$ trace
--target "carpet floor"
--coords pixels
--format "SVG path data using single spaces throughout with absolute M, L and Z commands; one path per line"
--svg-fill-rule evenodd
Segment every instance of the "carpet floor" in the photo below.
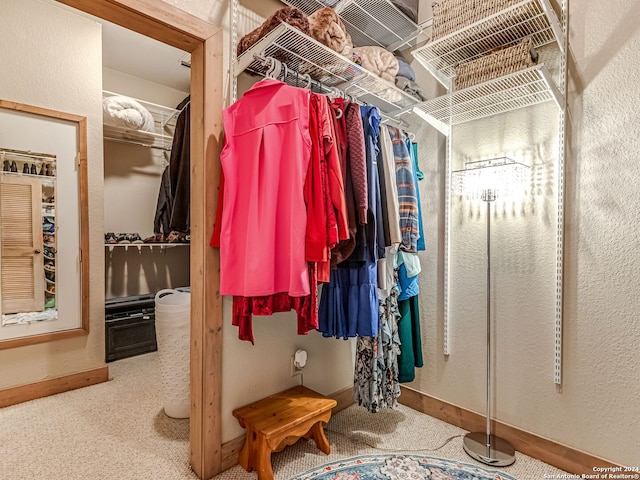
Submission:
M 83 479 L 102 480 L 170 480 L 197 479 L 189 467 L 189 420 L 169 419 L 162 411 L 158 357 L 155 353 L 109 363 L 111 381 L 105 383 L 0 409 L 0 479 L 5 480 L 79 480 Z M 372 415 L 360 407 L 353 406 L 333 416 L 326 429 L 332 452 L 327 456 L 316 449 L 313 442 L 303 440 L 271 457 L 276 480 L 285 480 L 320 465 L 354 456 L 397 452 L 443 458 L 483 466 L 466 455 L 462 447 L 463 430 L 403 406 Z M 520 480 L 533 480 L 564 472 L 518 453 L 515 464 L 500 470 Z M 256 475 L 236 466 L 214 478 L 218 480 L 256 480 Z

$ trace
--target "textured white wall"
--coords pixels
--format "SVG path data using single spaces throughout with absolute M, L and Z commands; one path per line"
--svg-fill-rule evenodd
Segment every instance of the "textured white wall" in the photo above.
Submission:
M 564 355 L 563 386 L 557 390 L 553 382 L 553 330 L 555 190 L 556 126 L 554 107 L 550 104 L 455 128 L 454 163 L 506 154 L 528 157 L 534 163 L 533 195 L 516 204 L 500 204 L 492 217 L 492 266 L 495 354 L 494 416 L 503 422 L 622 464 L 639 464 L 640 427 L 640 355 L 637 346 L 640 340 L 639 245 L 640 232 L 637 216 L 640 195 L 633 179 L 640 174 L 638 136 L 640 37 L 637 26 L 640 4 L 631 0 L 603 3 L 572 0 L 570 12 L 570 108 L 569 155 L 567 162 Z M 412 387 L 447 401 L 484 414 L 485 408 L 485 206 L 454 199 L 452 207 L 452 353 L 448 359 L 442 355 L 442 259 L 443 211 L 427 204 L 428 250 L 423 256 L 422 298 L 424 365 Z M 428 182 L 423 188 L 423 198 L 437 203 L 442 184 L 444 146 L 441 142 L 438 160 L 423 153 Z M 428 144 L 441 141 L 427 128 L 421 138 Z
M 88 120 L 89 237 L 90 241 L 90 334 L 86 336 L 0 351 L 0 389 L 99 367 L 104 364 L 104 294 L 103 244 L 102 157 L 101 75 L 101 29 L 99 24 L 54 6 L 35 0 L 3 0 L 0 18 L 0 48 L 2 52 L 3 72 L 0 76 L 0 96 L 5 99 L 85 116 Z

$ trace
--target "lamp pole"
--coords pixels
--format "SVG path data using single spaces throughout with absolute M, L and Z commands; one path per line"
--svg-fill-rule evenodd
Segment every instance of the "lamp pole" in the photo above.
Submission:
M 463 441 L 463 447 L 467 454 L 479 461 L 486 464 L 496 466 L 508 466 L 515 462 L 515 451 L 512 445 L 504 439 L 491 434 L 491 302 L 491 257 L 490 253 L 491 223 L 491 202 L 496 201 L 496 189 L 483 189 L 481 199 L 486 202 L 487 228 L 487 302 L 486 307 L 487 319 L 486 323 L 487 335 L 487 371 L 486 394 L 486 432 L 473 432 L 466 435 Z

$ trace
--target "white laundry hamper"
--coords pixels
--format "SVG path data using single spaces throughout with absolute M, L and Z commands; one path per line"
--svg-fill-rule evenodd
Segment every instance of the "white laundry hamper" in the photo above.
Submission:
M 169 289 L 165 289 L 158 292 L 155 297 L 155 323 L 162 382 L 163 400 L 163 407 L 167 416 L 174 418 L 188 418 L 190 414 L 190 293 Z

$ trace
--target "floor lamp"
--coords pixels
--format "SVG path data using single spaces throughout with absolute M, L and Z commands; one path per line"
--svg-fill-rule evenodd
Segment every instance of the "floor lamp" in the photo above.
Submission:
M 498 198 L 512 197 L 523 191 L 529 170 L 528 166 L 514 161 L 508 158 L 503 157 L 487 160 L 467 162 L 464 169 L 452 172 L 453 189 L 456 194 L 464 196 L 469 199 L 476 200 L 480 199 L 486 203 L 487 227 L 486 231 L 487 253 L 487 288 L 486 319 L 487 353 L 486 412 L 486 431 L 468 433 L 463 440 L 463 447 L 467 454 L 473 458 L 483 463 L 494 466 L 508 466 L 515 462 L 515 450 L 509 442 L 491 433 L 491 311 L 491 258 L 490 253 L 491 239 L 491 203 Z

